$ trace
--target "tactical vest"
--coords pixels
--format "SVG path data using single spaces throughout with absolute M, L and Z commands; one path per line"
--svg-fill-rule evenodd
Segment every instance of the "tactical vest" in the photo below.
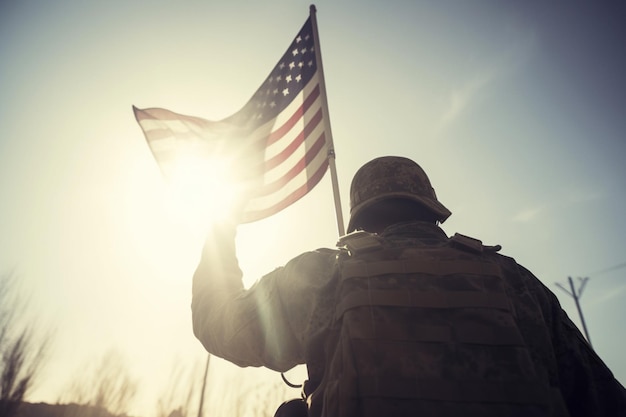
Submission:
M 345 249 L 340 256 L 336 304 L 332 327 L 334 352 L 329 350 L 324 378 L 319 387 L 323 392 L 323 415 L 328 417 L 369 416 L 541 416 L 568 415 L 560 396 L 551 390 L 544 372 L 536 366 L 516 322 L 516 310 L 507 293 L 513 287 L 503 279 L 502 264 L 510 259 L 496 254 L 476 240 L 459 235 L 438 246 L 426 246 L 410 239 L 387 241 L 377 236 L 360 232 L 344 240 Z

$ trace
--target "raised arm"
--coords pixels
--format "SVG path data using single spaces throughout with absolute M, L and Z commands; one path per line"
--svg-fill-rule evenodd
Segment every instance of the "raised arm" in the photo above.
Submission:
M 302 362 L 301 349 L 294 336 L 277 287 L 277 281 L 284 280 L 285 268 L 279 268 L 265 276 L 251 288 L 246 291 L 242 282 L 242 272 L 238 264 L 235 249 L 236 224 L 223 224 L 214 227 L 207 236 L 201 258 L 193 277 L 192 296 L 192 317 L 194 334 L 202 343 L 208 352 L 242 366 L 263 366 L 279 371 L 285 371 Z

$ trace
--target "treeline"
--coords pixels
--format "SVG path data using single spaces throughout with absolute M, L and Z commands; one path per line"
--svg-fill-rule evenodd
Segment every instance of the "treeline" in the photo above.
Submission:
M 82 367 L 80 373 L 72 378 L 72 383 L 64 389 L 56 404 L 28 403 L 28 395 L 37 384 L 49 350 L 53 336 L 27 319 L 25 312 L 27 305 L 21 295 L 14 274 L 0 275 L 0 417 L 129 417 L 128 413 L 132 406 L 139 387 L 139 381 L 131 377 L 122 355 L 114 350 L 105 353 L 99 361 L 93 361 L 91 368 Z M 202 416 L 227 415 L 235 417 L 271 416 L 284 399 L 299 395 L 277 381 L 272 384 L 259 384 L 251 386 L 244 384 L 232 384 L 232 388 L 217 399 L 217 404 L 208 404 L 205 400 Z M 154 414 L 142 417 L 198 417 L 198 406 L 202 389 L 203 367 L 194 366 L 189 371 L 181 367 L 174 369 L 167 388 L 156 401 Z
M 105 409 L 89 405 L 71 404 L 57 404 L 33 403 L 23 402 L 17 410 L 15 417 L 130 417 L 125 415 L 114 415 Z

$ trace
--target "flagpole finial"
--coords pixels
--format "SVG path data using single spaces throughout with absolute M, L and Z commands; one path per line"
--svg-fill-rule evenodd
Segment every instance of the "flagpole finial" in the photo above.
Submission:
M 310 7 L 310 12 L 311 14 L 316 13 L 316 6 L 313 4 L 311 4 Z

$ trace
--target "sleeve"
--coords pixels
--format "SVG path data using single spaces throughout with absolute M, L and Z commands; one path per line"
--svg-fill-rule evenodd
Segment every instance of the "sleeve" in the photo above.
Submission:
M 560 389 L 571 416 L 615 416 L 626 410 L 626 392 L 623 387 L 614 377 L 611 371 L 592 348 L 562 308 L 556 296 L 528 271 L 520 268 L 537 283 L 538 298 L 549 330 L 556 361 Z
M 316 252 L 305 253 L 263 277 L 249 289 L 245 290 L 242 281 L 242 273 L 238 265 L 235 250 L 235 226 L 215 229 L 208 237 L 198 266 L 193 277 L 192 294 L 192 317 L 194 333 L 208 352 L 241 366 L 263 366 L 282 372 L 304 362 L 302 341 L 294 332 L 306 318 L 289 310 L 298 307 L 297 299 L 308 300 L 304 295 L 310 288 L 306 285 L 320 268 L 316 260 Z M 285 285 L 293 288 L 286 293 L 294 299 L 285 304 L 283 297 Z

